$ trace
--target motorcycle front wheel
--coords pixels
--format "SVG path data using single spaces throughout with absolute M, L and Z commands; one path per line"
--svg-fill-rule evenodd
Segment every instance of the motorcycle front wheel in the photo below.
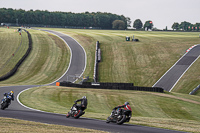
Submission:
M 109 116 L 106 120 L 106 123 L 110 123 L 110 118 Z
M 66 113 L 66 118 L 69 118 L 70 116 L 70 114 L 69 111 L 67 115 Z
M 1 109 L 3 110 L 8 107 L 8 103 L 7 102 L 3 102 L 1 105 Z

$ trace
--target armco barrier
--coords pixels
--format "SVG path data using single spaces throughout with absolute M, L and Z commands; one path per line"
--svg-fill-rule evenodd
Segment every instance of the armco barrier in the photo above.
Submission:
M 98 64 L 99 60 L 97 59 L 101 59 L 97 56 L 100 55 L 98 53 L 99 45 L 99 41 L 97 41 L 96 44 L 95 58 L 94 69 L 94 73 L 93 78 L 94 82 L 97 82 L 98 80 Z
M 200 89 L 200 85 L 199 85 L 194 89 L 192 89 L 194 90 L 190 92 L 189 95 L 193 95 Z
M 164 91 L 164 89 L 163 88 L 155 87 L 146 87 L 132 86 L 130 82 L 130 84 L 128 83 L 107 83 L 109 84 L 103 83 L 103 85 L 100 83 L 95 83 L 91 84 L 93 83 L 76 84 L 68 82 L 59 82 L 55 84 L 58 86 L 73 87 L 82 88 L 86 88 L 101 89 L 107 89 L 122 90 L 129 90 L 144 91 L 159 92 L 163 93 Z M 128 86 L 125 86 L 126 85 Z
M 131 86 L 131 87 L 135 85 L 132 83 L 115 83 L 107 82 L 103 82 L 97 83 L 99 82 L 95 83 L 87 82 L 83 82 L 83 85 L 87 85 L 98 84 L 101 86 L 117 86 L 124 87 L 122 86 L 126 87 Z
M 30 33 L 28 31 L 24 30 L 28 35 L 29 43 L 29 47 L 24 55 L 18 62 L 13 69 L 6 74 L 0 77 L 0 81 L 5 80 L 9 78 L 14 75 L 19 67 L 29 54 L 31 52 L 32 46 L 32 39 Z

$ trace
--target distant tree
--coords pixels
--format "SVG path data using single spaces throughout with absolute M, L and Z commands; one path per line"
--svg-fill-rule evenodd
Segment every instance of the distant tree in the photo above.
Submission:
M 133 27 L 137 29 L 141 29 L 143 25 L 142 21 L 140 19 L 136 19 L 133 24 Z
M 197 23 L 193 26 L 195 26 L 195 30 L 198 30 L 199 32 L 200 28 L 200 23 Z
M 179 23 L 175 22 L 172 26 L 171 28 L 174 30 L 174 29 L 178 30 L 179 28 Z
M 147 32 L 148 30 L 153 28 L 153 23 L 150 19 L 149 21 L 146 21 L 144 25 L 144 29 L 147 29 Z
M 179 28 L 185 31 L 192 30 L 190 29 L 192 26 L 192 24 L 188 22 L 184 21 L 185 22 L 181 22 L 181 25 L 180 23 Z
M 113 29 L 117 29 L 121 30 L 126 29 L 126 26 L 124 21 L 120 20 L 115 20 L 114 22 L 113 20 L 112 27 Z
M 131 24 L 130 26 L 131 22 L 131 19 L 128 17 L 126 17 L 127 25 L 127 27 L 131 27 Z
M 124 22 L 125 26 L 120 26 L 117 28 L 127 28 L 127 25 L 130 25 L 130 18 L 128 18 L 122 15 L 118 15 L 109 13 L 94 12 L 90 13 L 87 11 L 84 13 L 61 12 L 56 11 L 54 12 L 50 12 L 46 10 L 45 11 L 35 10 L 35 11 L 31 9 L 32 10 L 27 11 L 20 9 L 18 10 L 10 8 L 6 9 L 7 8 L 0 8 L 0 23 L 16 23 L 16 19 L 17 20 L 19 24 L 30 24 L 49 25 L 69 26 L 84 27 L 96 27 L 104 29 L 112 29 L 113 24 L 112 24 L 114 20 L 120 20 Z

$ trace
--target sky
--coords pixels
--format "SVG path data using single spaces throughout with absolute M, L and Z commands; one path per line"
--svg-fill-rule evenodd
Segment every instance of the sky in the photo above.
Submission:
M 200 19 L 199 15 L 200 11 L 200 0 L 0 0 L 0 8 L 4 8 L 23 9 L 27 11 L 31 9 L 36 10 L 60 11 L 65 12 L 81 13 L 86 11 L 91 12 L 104 12 L 111 13 L 119 15 L 123 15 L 130 18 L 132 22 L 130 26 L 133 26 L 133 22 L 137 19 L 141 20 L 143 24 L 150 19 L 153 23 L 154 27 L 160 29 L 164 29 L 166 28 L 170 29 L 174 22 L 178 22 L 179 24 L 184 21 L 190 22 L 191 24 L 200 23 Z

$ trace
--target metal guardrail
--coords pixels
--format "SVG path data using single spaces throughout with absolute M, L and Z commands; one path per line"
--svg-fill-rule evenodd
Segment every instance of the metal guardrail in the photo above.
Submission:
M 100 54 L 99 41 L 97 41 L 96 44 L 95 58 L 94 71 L 94 75 L 93 76 L 94 82 L 97 82 L 98 81 L 97 77 L 98 79 L 98 61 L 99 63 L 101 59 L 100 55 L 101 56 Z
M 194 89 L 192 89 L 194 90 L 190 92 L 189 95 L 193 95 L 196 91 L 197 92 L 200 87 L 200 85 L 199 85 Z

